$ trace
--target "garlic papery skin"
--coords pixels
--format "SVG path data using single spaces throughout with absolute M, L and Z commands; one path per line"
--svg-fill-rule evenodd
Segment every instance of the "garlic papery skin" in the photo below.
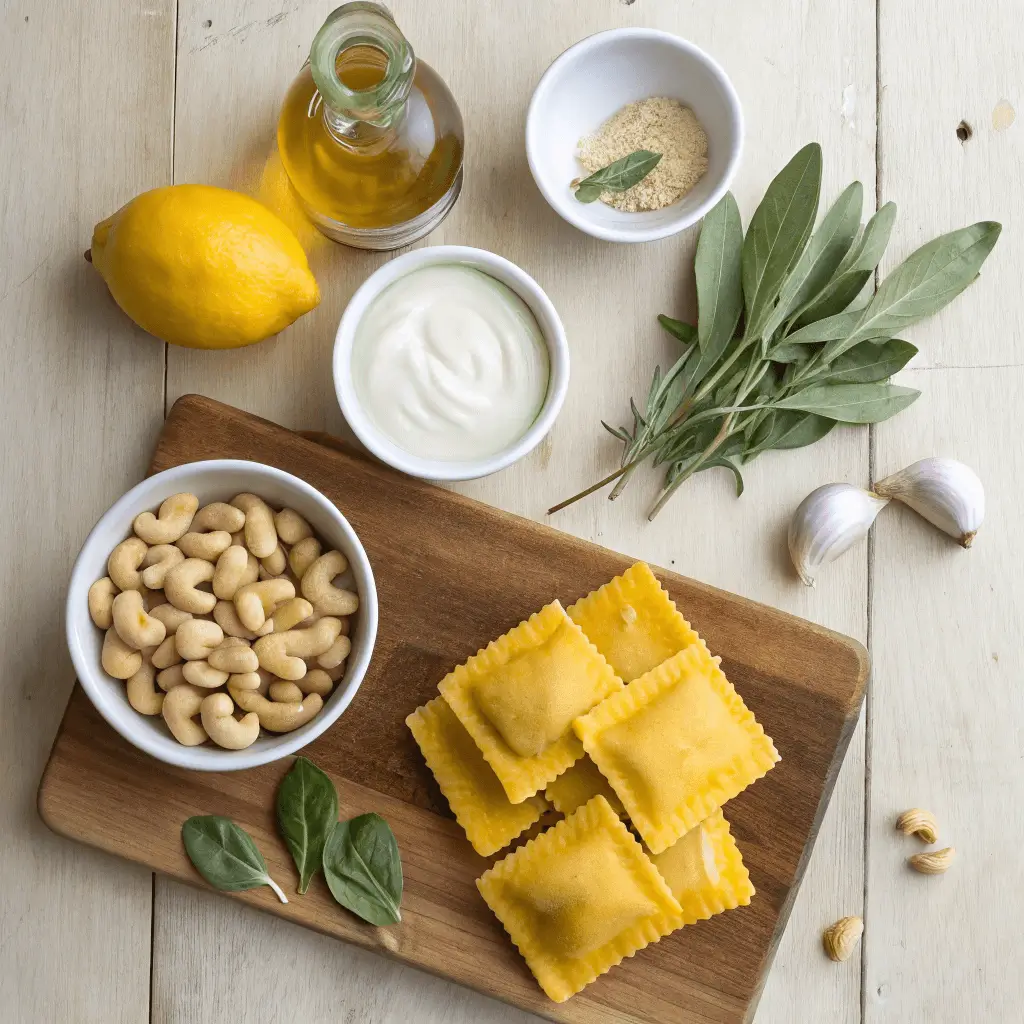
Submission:
M 788 534 L 789 549 L 795 567 L 804 584 L 814 586 L 818 568 L 832 561 L 866 536 L 878 513 L 889 501 L 865 490 L 845 483 L 834 483 L 821 486 L 813 491 L 803 500 L 794 513 L 790 522 Z
M 904 469 L 885 478 L 873 487 L 876 493 L 902 502 L 944 532 L 953 537 L 965 548 L 970 547 L 983 520 L 985 512 L 985 497 L 983 485 L 975 472 L 965 464 L 950 458 L 934 457 L 921 460 Z

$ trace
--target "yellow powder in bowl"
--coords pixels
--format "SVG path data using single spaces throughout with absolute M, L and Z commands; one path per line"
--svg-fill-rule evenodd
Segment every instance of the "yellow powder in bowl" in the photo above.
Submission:
M 707 136 L 692 110 L 673 98 L 653 97 L 626 105 L 604 123 L 596 133 L 579 141 L 578 160 L 589 175 L 641 148 L 663 155 L 654 169 L 637 184 L 622 192 L 605 191 L 600 197 L 603 202 L 625 212 L 653 211 L 669 206 L 691 190 L 707 170 Z

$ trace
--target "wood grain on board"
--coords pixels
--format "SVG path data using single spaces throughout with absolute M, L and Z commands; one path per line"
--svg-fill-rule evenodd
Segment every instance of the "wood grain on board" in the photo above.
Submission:
M 343 817 L 374 809 L 389 819 L 402 849 L 406 881 L 402 927 L 385 931 L 364 925 L 334 905 L 322 881 L 284 906 L 267 889 L 231 895 L 275 914 L 431 971 L 557 1021 L 706 1024 L 744 1021 L 751 1017 L 859 711 L 868 658 L 859 643 L 791 616 L 662 570 L 658 574 L 777 745 L 783 761 L 767 776 L 728 804 L 727 814 L 758 893 L 751 906 L 681 930 L 632 958 L 564 1005 L 547 1001 L 474 887 L 487 862 L 475 855 L 448 811 L 403 722 L 407 714 L 435 694 L 437 683 L 451 667 L 555 597 L 568 604 L 623 570 L 631 559 L 299 436 L 264 420 L 198 396 L 186 396 L 170 412 L 151 466 L 153 471 L 204 458 L 239 458 L 265 462 L 301 476 L 337 504 L 362 540 L 374 570 L 380 606 L 379 632 L 372 665 L 354 701 L 336 725 L 304 751 L 338 782 Z M 40 786 L 39 811 L 54 830 L 189 882 L 198 881 L 180 845 L 180 823 L 192 813 L 225 813 L 252 832 L 278 880 L 292 878 L 289 858 L 273 829 L 273 793 L 288 764 L 281 762 L 245 772 L 206 775 L 166 766 L 135 750 L 106 726 L 77 687 Z

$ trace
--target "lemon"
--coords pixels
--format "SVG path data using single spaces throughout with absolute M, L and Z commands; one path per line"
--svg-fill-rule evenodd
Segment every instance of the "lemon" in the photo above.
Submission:
M 320 303 L 320 292 L 299 241 L 282 221 L 254 199 L 237 192 L 205 185 L 177 185 L 150 190 L 136 197 L 94 228 L 90 257 L 120 308 L 143 329 L 168 343 L 195 348 L 224 349 L 249 345 L 277 333 Z

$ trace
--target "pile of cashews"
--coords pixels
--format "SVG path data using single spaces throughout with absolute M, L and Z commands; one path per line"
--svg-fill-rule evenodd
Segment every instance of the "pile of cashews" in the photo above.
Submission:
M 350 651 L 350 618 L 359 608 L 358 594 L 334 585 L 349 566 L 342 552 L 324 549 L 305 519 L 289 507 L 276 511 L 255 493 L 239 493 L 229 503 L 215 502 L 200 508 L 196 495 L 181 492 L 166 499 L 156 512 L 142 512 L 133 521 L 133 535 L 119 544 L 108 557 L 107 575 L 89 587 L 88 604 L 91 619 L 104 632 L 101 666 L 113 678 L 126 681 L 127 700 L 140 715 L 161 715 L 172 735 L 183 745 L 196 746 L 209 740 L 226 749 L 239 750 L 253 744 L 262 729 L 272 733 L 288 733 L 315 718 L 342 674 Z

